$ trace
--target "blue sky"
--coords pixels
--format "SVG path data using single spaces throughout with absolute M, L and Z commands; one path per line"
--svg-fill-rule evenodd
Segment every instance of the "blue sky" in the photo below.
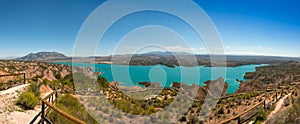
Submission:
M 296 0 L 283 1 L 283 0 L 225 0 L 194 0 L 198 5 L 202 7 L 212 20 L 216 26 L 222 38 L 226 54 L 243 55 L 266 55 L 289 56 L 300 57 L 299 41 L 300 37 L 300 1 Z M 42 1 L 38 0 L 0 0 L 0 57 L 13 56 L 22 56 L 31 52 L 46 51 L 57 51 L 69 55 L 73 55 L 73 49 L 77 34 L 87 17 L 99 6 L 105 1 L 98 0 L 91 0 L 87 1 L 81 0 L 46 0 Z M 195 35 L 179 20 L 164 13 L 148 12 L 142 12 L 127 16 L 122 19 L 111 28 L 100 45 L 96 55 L 110 55 L 125 33 L 133 29 L 143 25 L 154 25 L 156 24 L 174 26 L 174 29 L 178 29 L 180 34 L 186 36 L 193 52 L 204 54 L 206 53 L 206 48 L 197 38 L 193 39 Z M 170 32 L 158 29 L 151 29 L 151 27 L 145 27 L 144 30 L 133 32 L 142 36 L 146 33 L 150 33 L 153 35 L 161 35 L 170 36 L 170 39 L 162 39 L 166 49 L 172 50 L 187 51 L 186 47 L 176 43 L 176 39 L 172 39 Z M 125 43 L 142 38 L 137 37 L 133 38 L 129 34 L 127 38 L 123 39 Z M 127 51 L 131 49 L 130 47 L 134 46 L 135 42 L 123 47 L 121 51 Z M 169 7 L 180 8 L 180 5 L 174 5 Z M 146 43 L 151 43 L 150 39 L 141 42 Z M 171 42 L 166 40 L 172 40 Z

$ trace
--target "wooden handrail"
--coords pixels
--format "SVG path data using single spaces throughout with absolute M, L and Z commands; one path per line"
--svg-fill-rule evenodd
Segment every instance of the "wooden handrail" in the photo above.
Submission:
M 229 122 L 233 120 L 237 120 L 240 116 L 242 116 L 252 110 L 258 106 L 259 106 L 265 102 L 265 100 L 263 100 L 263 101 L 253 106 L 247 110 L 240 114 L 231 118 L 220 123 L 220 124 L 224 124 Z
M 0 75 L 0 77 L 13 76 L 24 75 L 26 73 L 21 73 L 19 74 L 10 74 Z
M 239 118 L 247 113 L 257 107 L 263 104 L 265 104 L 266 100 L 269 98 L 274 98 L 272 97 L 276 96 L 276 94 L 273 94 L 273 95 L 265 99 L 261 102 L 260 102 L 257 104 L 253 106 L 247 110 L 240 114 L 231 118 L 221 122 L 220 124 L 223 124 L 231 122 L 230 121 L 239 119 Z M 277 91 L 274 92 L 277 93 Z
M 60 114 L 70 120 L 76 123 L 81 124 L 86 124 L 86 123 L 78 119 L 71 115 L 70 115 L 67 113 L 59 109 L 47 101 L 46 100 L 42 100 L 43 103 L 47 105 L 47 106 Z
M 57 91 L 55 91 L 51 93 L 44 97 L 43 100 L 46 100 L 52 97 Z
M 42 100 L 42 107 L 43 109 L 44 108 L 44 104 L 46 104 L 48 106 L 48 110 L 52 109 L 57 112 L 61 115 L 70 120 L 76 123 L 81 124 L 87 124 L 83 121 L 82 121 L 71 115 L 70 115 L 67 113 L 54 106 L 54 105 L 47 101 L 49 98 L 54 97 L 52 96 L 58 92 L 59 91 L 55 91 L 51 93 L 44 98 Z M 250 108 L 242 113 L 227 120 L 221 122 L 220 124 L 228 123 L 229 122 L 233 120 L 239 120 L 240 122 L 240 117 L 244 115 L 255 108 L 263 104 L 265 107 L 266 103 L 265 103 L 268 98 L 272 98 L 278 95 L 276 95 L 278 91 L 274 90 L 275 94 L 274 94 L 271 96 L 267 98 L 255 105 Z M 46 116 L 43 110 L 42 108 L 42 118 L 41 120 L 43 120 L 48 119 L 44 116 Z M 279 91 L 279 92 L 283 92 L 281 91 L 283 90 Z M 224 98 L 228 98 L 228 95 L 227 97 Z M 233 97 L 231 96 L 229 96 L 229 97 Z
M 23 80 L 23 84 L 26 84 L 26 74 L 24 73 L 21 73 L 17 74 L 8 74 L 0 75 L 0 77 L 14 76 L 16 76 L 23 75 L 23 79 L 22 80 Z M 21 80 L 18 80 L 13 82 L 12 81 L 6 82 L 8 83 L 2 83 L 4 84 L 8 84 L 9 86 L 3 89 L 11 88 L 10 87 L 15 85 L 15 83 L 21 81 Z M 19 85 L 19 84 L 20 83 L 16 84 Z

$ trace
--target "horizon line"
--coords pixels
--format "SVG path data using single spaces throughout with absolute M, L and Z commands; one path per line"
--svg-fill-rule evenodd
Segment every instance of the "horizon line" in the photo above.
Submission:
M 300 56 L 291 56 L 285 55 L 287 56 L 279 55 L 260 55 L 240 54 L 242 55 L 238 54 L 207 54 L 209 53 L 203 54 L 197 54 L 186 52 L 172 52 L 176 54 L 177 53 L 187 53 L 185 54 L 180 54 L 183 55 L 209 55 L 207 56 L 212 55 L 217 55 L 234 56 L 240 56 L 257 57 L 275 57 L 292 58 L 300 58 Z M 150 52 L 143 53 L 131 54 L 119 54 L 111 55 L 113 54 L 109 55 L 91 55 L 81 56 L 67 55 L 61 52 L 56 52 L 59 53 L 64 54 L 66 57 L 77 58 L 95 57 L 101 57 L 118 56 L 135 55 L 141 55 L 153 52 L 160 52 L 164 53 L 169 51 L 152 51 Z M 0 59 L 10 60 L 22 57 L 25 57 L 23 56 L 0 56 Z M 24 56 L 31 54 L 29 53 Z M 51 51 L 54 52 L 56 51 Z M 38 53 L 40 52 L 35 52 Z M 154 53 L 153 55 L 155 55 Z

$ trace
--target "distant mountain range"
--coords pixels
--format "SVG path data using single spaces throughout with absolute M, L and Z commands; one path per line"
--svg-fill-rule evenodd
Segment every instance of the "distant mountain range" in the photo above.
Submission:
M 31 53 L 25 56 L 18 58 L 15 59 L 18 60 L 23 60 L 28 61 L 43 60 L 55 59 L 60 58 L 64 58 L 68 57 L 64 55 L 64 54 L 56 52 L 40 52 L 36 53 Z
M 116 56 L 121 60 L 126 60 L 123 58 L 127 58 L 131 56 L 133 56 L 132 61 L 134 61 L 138 64 L 142 64 L 144 61 L 149 60 L 153 64 L 162 63 L 163 63 L 167 61 L 172 61 L 177 59 L 173 56 L 177 56 L 185 58 L 188 60 L 190 55 L 194 55 L 194 54 L 186 52 L 168 52 L 158 51 L 155 51 L 151 52 L 139 54 L 129 55 L 120 55 Z M 40 52 L 36 53 L 31 53 L 25 56 L 18 58 L 14 59 L 16 60 L 33 61 L 46 61 L 50 62 L 57 61 L 72 61 L 72 59 L 77 59 L 81 61 L 86 60 L 86 62 L 91 62 L 88 58 L 92 58 L 90 57 L 68 57 L 65 55 L 61 53 L 57 52 Z M 230 55 L 226 55 L 226 56 L 228 63 L 233 62 L 237 62 L 250 63 L 254 64 L 255 63 L 270 63 L 274 61 L 296 61 L 300 62 L 300 58 L 288 57 L 263 56 L 250 56 Z M 93 56 L 96 58 L 96 62 L 106 62 L 111 61 L 111 56 Z M 210 57 L 210 55 L 195 55 L 198 60 L 203 62 L 204 61 L 209 61 Z M 210 63 L 204 63 L 206 65 Z M 151 61 L 156 61 L 154 63 Z M 148 63 L 150 62 L 146 62 L 144 63 Z M 173 61 L 175 62 L 173 64 L 177 62 Z
M 8 56 L 6 57 L 1 57 L 0 59 L 5 60 L 11 60 L 17 58 L 16 56 Z

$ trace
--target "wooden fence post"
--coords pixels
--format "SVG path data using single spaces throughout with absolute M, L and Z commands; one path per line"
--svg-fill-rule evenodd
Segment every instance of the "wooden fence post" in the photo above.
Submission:
M 264 102 L 263 106 L 265 111 L 266 111 L 266 100 L 264 100 Z
M 45 112 L 45 105 L 43 101 L 42 102 L 42 106 L 41 110 L 42 108 L 41 113 L 41 124 L 44 124 Z
M 24 72 L 23 74 L 24 84 L 26 84 L 26 77 Z
M 55 91 L 55 99 L 59 98 L 58 97 L 58 91 Z
M 277 94 L 277 90 L 276 92 L 275 99 L 277 102 L 277 96 L 278 98 Z
M 53 103 L 54 99 L 54 94 L 55 96 L 54 92 L 51 96 L 51 103 Z

